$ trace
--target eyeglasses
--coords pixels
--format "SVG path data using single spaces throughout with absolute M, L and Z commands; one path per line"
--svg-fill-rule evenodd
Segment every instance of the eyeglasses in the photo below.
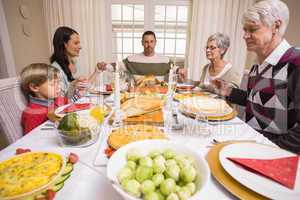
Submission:
M 207 46 L 206 45 L 205 50 L 209 50 L 212 51 L 218 48 L 219 47 L 213 46 Z

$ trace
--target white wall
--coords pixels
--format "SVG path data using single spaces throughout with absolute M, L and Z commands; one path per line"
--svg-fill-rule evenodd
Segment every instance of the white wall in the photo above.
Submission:
M 34 62 L 44 62 L 49 63 L 50 54 L 47 41 L 47 37 L 46 28 L 44 22 L 43 12 L 42 5 L 42 0 L 2 0 L 4 10 L 7 22 L 7 25 L 11 43 L 13 55 L 15 61 L 16 69 L 17 74 L 27 65 Z M 29 19 L 24 19 L 21 15 L 19 9 L 20 5 L 25 5 L 28 9 Z M 26 36 L 23 32 L 23 25 L 30 31 L 30 36 Z
M 291 45 L 300 47 L 300 26 L 299 22 L 300 18 L 300 1 L 298 0 L 283 0 L 288 6 L 290 10 L 290 21 L 287 29 L 286 36 L 287 39 Z

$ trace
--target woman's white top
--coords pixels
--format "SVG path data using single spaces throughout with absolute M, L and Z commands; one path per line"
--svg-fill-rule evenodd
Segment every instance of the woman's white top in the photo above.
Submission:
M 60 83 L 61 91 L 65 94 L 67 93 L 70 83 L 68 79 L 66 74 L 64 72 L 59 64 L 55 61 L 56 62 L 51 63 L 51 67 L 52 66 L 56 68 L 60 71 Z M 75 71 L 78 71 L 78 66 L 75 62 L 75 66 L 77 70 Z
M 232 64 L 231 63 L 227 63 L 224 67 L 222 71 L 217 74 L 216 76 L 212 76 L 209 74 L 209 70 L 210 66 L 208 67 L 207 68 L 205 73 L 204 82 L 203 81 L 204 85 L 209 85 L 210 83 L 210 81 L 221 78 L 222 76 L 232 68 Z

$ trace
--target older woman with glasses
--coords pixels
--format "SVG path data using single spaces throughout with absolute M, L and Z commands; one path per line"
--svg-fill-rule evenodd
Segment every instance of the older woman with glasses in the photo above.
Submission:
M 234 72 L 231 63 L 227 62 L 228 61 L 223 60 L 224 56 L 228 49 L 230 45 L 230 40 L 228 36 L 224 34 L 220 33 L 215 33 L 209 37 L 207 41 L 207 45 L 205 48 L 206 52 L 206 56 L 210 63 L 204 66 L 200 79 L 200 87 L 204 88 L 205 89 L 209 89 L 210 87 L 210 82 L 216 79 L 222 79 L 224 80 L 232 83 L 232 85 L 237 86 L 238 84 L 239 79 L 238 75 Z
M 247 91 L 242 90 L 230 87 L 226 82 L 216 79 L 215 84 L 218 88 L 221 95 L 226 96 L 228 100 L 234 103 L 246 106 L 246 122 L 256 130 L 282 148 L 298 153 L 300 153 L 300 53 L 300 49 L 293 47 L 283 38 L 289 21 L 289 10 L 285 3 L 279 0 L 262 0 L 255 4 L 244 13 L 243 18 L 244 39 L 248 50 L 255 52 L 257 56 L 258 64 L 254 65 L 249 73 Z

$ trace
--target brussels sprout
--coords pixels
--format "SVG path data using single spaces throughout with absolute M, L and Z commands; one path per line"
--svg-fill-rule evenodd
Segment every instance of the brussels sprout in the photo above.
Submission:
M 137 180 L 141 183 L 145 180 L 147 179 L 151 179 L 153 175 L 153 168 L 144 166 L 139 166 L 136 171 L 135 176 Z
M 163 157 L 164 155 L 165 159 L 170 159 L 174 158 L 176 154 L 175 153 L 172 149 L 167 149 L 163 152 Z
M 130 161 L 127 162 L 126 167 L 131 168 L 129 169 L 135 170 L 136 168 L 136 163 L 135 162 L 130 160 Z
M 195 161 L 193 157 L 189 156 L 185 156 L 188 161 L 189 161 L 191 165 L 194 165 Z
M 125 181 L 123 185 L 124 185 L 124 190 L 130 194 L 134 196 L 139 198 L 140 196 L 141 198 L 141 187 L 139 182 L 134 179 L 129 180 Z
M 179 200 L 179 198 L 177 194 L 176 193 L 172 193 L 169 195 L 168 196 L 166 200 Z
M 183 169 L 189 167 L 191 165 L 190 161 L 183 157 L 182 157 L 180 158 L 179 158 L 176 160 L 180 168 Z
M 169 159 L 165 161 L 167 162 L 165 163 L 167 167 L 170 166 L 177 165 L 177 162 L 173 159 Z
M 166 168 L 165 163 L 166 162 L 163 156 L 160 155 L 160 156 L 155 157 L 153 161 L 153 168 L 155 173 L 162 173 L 164 172 Z
M 133 174 L 134 174 L 131 168 L 125 167 L 121 169 L 117 176 L 118 180 L 120 183 L 126 179 L 130 179 L 133 178 Z
M 189 190 L 191 195 L 193 195 L 194 194 L 196 190 L 196 186 L 195 183 L 191 182 L 189 183 L 184 187 L 187 187 Z
M 160 185 L 160 191 L 163 193 L 161 194 L 168 195 L 171 193 L 175 192 L 176 188 L 176 184 L 174 180 L 169 178 L 169 179 L 164 180 Z
M 160 164 L 165 164 L 166 160 L 162 155 L 159 155 L 155 157 L 153 161 Z
M 172 165 L 168 166 L 165 172 L 168 177 L 174 179 L 176 181 L 179 179 L 180 169 L 178 165 L 176 164 L 174 165 Z
M 155 174 L 152 178 L 152 180 L 155 186 L 159 186 L 164 180 L 164 175 L 162 174 Z
M 180 173 L 180 177 L 183 181 L 187 183 L 191 182 L 195 180 L 197 173 L 196 175 L 196 171 L 194 167 L 190 166 L 188 167 L 187 167 L 181 170 Z
M 166 198 L 161 192 L 159 189 L 157 190 L 156 191 L 157 195 L 158 194 L 160 200 L 165 200 Z
M 160 196 L 155 192 L 152 192 L 148 193 L 145 195 L 144 196 L 144 200 L 160 200 Z
M 186 183 L 182 180 L 179 180 L 177 184 L 177 185 L 181 187 L 185 186 Z
M 150 152 L 148 156 L 151 156 L 149 157 L 154 158 L 162 154 L 162 151 L 160 150 L 154 150 Z
M 182 189 L 178 191 L 177 194 L 180 200 L 187 200 L 191 195 L 189 189 L 185 187 L 182 187 L 184 188 L 180 188 Z
M 175 190 L 176 192 L 180 190 L 182 188 L 180 186 L 176 185 L 176 189 Z
M 155 186 L 153 182 L 154 181 L 148 180 L 146 180 L 142 182 L 141 186 L 141 190 L 143 194 L 147 194 L 147 193 L 155 191 Z
M 143 156 L 140 150 L 136 148 L 131 148 L 127 153 L 127 160 L 130 161 L 136 161 L 138 160 Z
M 142 166 L 152 167 L 153 166 L 153 162 L 151 158 L 147 156 L 146 157 L 142 157 L 139 161 L 139 165 Z

